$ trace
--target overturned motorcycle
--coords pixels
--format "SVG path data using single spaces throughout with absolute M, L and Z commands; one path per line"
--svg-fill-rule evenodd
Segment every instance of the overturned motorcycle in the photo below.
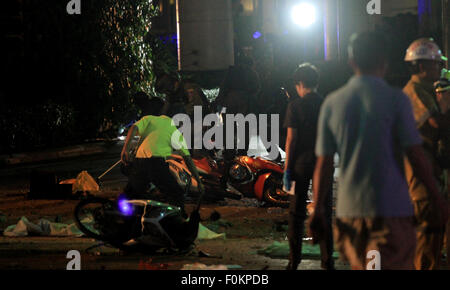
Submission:
M 197 205 L 187 221 L 183 216 L 182 211 L 177 207 L 156 201 L 140 199 L 129 200 L 123 197 L 113 200 L 97 197 L 89 197 L 80 201 L 75 208 L 74 214 L 77 227 L 87 236 L 96 239 L 125 251 L 136 251 L 154 254 L 158 252 L 179 254 L 187 252 L 192 249 L 193 243 L 197 237 L 200 220 L 199 210 L 202 196 L 200 195 Z M 189 191 L 190 181 L 185 190 Z
M 255 198 L 269 206 L 284 207 L 289 207 L 289 194 L 282 189 L 283 165 L 260 157 L 239 156 L 234 158 L 231 163 L 227 165 L 222 161 L 215 158 L 206 157 L 199 159 L 193 159 L 195 165 L 205 186 L 206 190 L 210 195 L 235 199 L 243 197 L 250 198 Z M 190 195 L 198 192 L 197 183 L 188 169 L 182 157 L 177 155 L 172 155 L 167 161 L 171 172 L 180 186 L 185 187 L 188 181 L 192 184 Z

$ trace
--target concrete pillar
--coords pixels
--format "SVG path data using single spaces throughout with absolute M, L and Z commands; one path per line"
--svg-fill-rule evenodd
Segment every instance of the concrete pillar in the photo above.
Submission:
M 324 56 L 325 60 L 332 60 L 339 59 L 339 19 L 338 14 L 339 16 L 338 4 L 336 0 L 324 0 Z
M 178 45 L 178 62 L 179 70 L 186 71 L 204 71 L 223 70 L 234 64 L 233 33 L 233 27 L 231 7 L 231 1 L 225 0 L 176 0 Z
M 276 9 L 277 9 L 276 0 L 263 0 L 265 1 L 261 1 L 262 6 L 262 14 L 263 20 L 262 25 L 262 29 L 265 34 L 274 34 L 279 31 L 278 30 L 278 25 Z

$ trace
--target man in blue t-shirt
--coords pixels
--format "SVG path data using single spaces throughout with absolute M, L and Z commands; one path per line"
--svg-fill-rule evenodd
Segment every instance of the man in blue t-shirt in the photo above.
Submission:
M 345 86 L 329 95 L 322 106 L 319 118 L 316 148 L 317 161 L 313 179 L 313 183 L 316 205 L 310 227 L 315 237 L 320 239 L 324 231 L 324 220 L 325 198 L 331 185 L 331 177 L 333 170 L 333 156 L 337 152 L 340 158 L 340 170 L 337 199 L 335 234 L 336 244 L 342 256 L 348 259 L 353 269 L 366 269 L 369 260 L 378 252 L 380 269 L 415 269 L 413 264 L 416 239 L 413 218 L 414 213 L 403 169 L 403 153 L 407 156 L 416 172 L 433 195 L 437 204 L 442 204 L 438 207 L 445 213 L 448 209 L 440 198 L 438 189 L 431 174 L 430 165 L 426 160 L 421 146 L 422 140 L 416 128 L 410 100 L 401 91 L 390 87 L 383 79 L 387 69 L 386 42 L 381 34 L 373 32 L 366 32 L 352 37 L 349 49 L 350 62 L 355 74 Z

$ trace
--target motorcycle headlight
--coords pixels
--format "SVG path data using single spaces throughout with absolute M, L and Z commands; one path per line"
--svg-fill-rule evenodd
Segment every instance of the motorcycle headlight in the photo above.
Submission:
M 133 212 L 133 207 L 132 205 L 128 203 L 128 201 L 124 199 L 120 199 L 118 202 L 118 207 L 120 211 L 123 215 L 128 216 L 132 214 Z
M 233 179 L 240 182 L 246 181 L 251 179 L 251 175 L 247 168 L 239 164 L 235 164 L 233 165 L 232 165 L 229 171 L 229 176 Z

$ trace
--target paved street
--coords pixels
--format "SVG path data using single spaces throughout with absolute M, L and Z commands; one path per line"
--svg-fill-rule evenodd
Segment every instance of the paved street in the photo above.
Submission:
M 196 242 L 197 247 L 189 254 L 181 256 L 152 256 L 136 253 L 124 253 L 108 246 L 101 246 L 99 242 L 89 238 L 57 237 L 0 237 L 0 269 L 65 269 L 68 260 L 65 256 L 69 250 L 80 250 L 83 269 L 180 269 L 187 264 L 201 263 L 207 265 L 232 265 L 238 269 L 260 270 L 265 269 L 277 270 L 286 268 L 287 257 L 272 258 L 258 253 L 258 250 L 262 250 L 276 242 L 286 243 L 287 217 L 287 209 L 259 207 L 255 200 L 245 199 L 241 201 L 230 200 L 216 204 L 205 204 L 201 211 L 202 219 L 207 219 L 214 209 L 221 213 L 221 220 L 215 223 L 207 220 L 201 223 L 217 232 L 226 234 L 226 239 L 210 240 L 201 240 Z M 0 226 L 2 230 L 15 223 L 23 216 L 36 223 L 40 218 L 69 224 L 73 222 L 73 210 L 77 202 L 76 200 L 30 200 L 25 197 L 29 189 L 29 175 L 32 170 L 41 170 L 54 172 L 62 179 L 75 177 L 81 170 L 87 170 L 92 176 L 97 177 L 118 160 L 121 147 L 120 142 L 103 153 L 91 156 L 82 156 L 63 160 L 13 165 L 0 169 L 0 212 L 5 216 Z M 103 178 L 101 195 L 113 197 L 119 193 L 127 180 L 120 172 L 119 168 L 115 168 Z M 300 269 L 320 269 L 319 256 L 308 257 L 301 265 Z M 345 265 L 338 263 L 338 267 L 346 269 Z M 193 208 L 189 203 L 187 207 L 188 212 Z

